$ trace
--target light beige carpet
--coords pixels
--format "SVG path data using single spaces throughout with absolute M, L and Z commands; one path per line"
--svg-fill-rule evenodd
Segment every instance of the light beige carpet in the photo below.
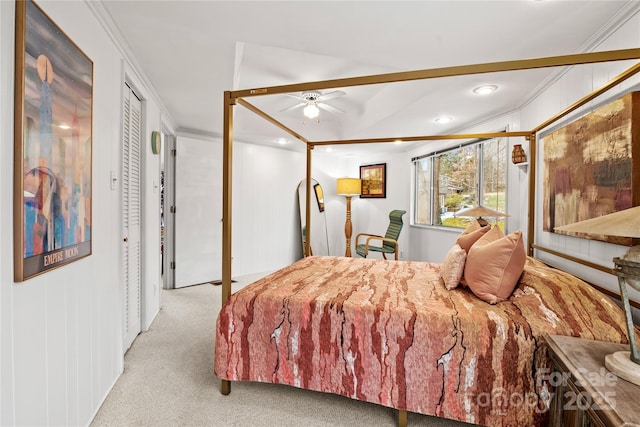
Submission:
M 220 307 L 220 286 L 205 284 L 176 290 L 162 291 L 162 308 L 148 332 L 140 334 L 125 356 L 125 371 L 118 380 L 90 426 L 343 426 L 396 426 L 396 411 L 391 409 L 338 396 L 293 388 L 288 386 L 253 383 L 232 383 L 231 394 L 225 397 L 219 393 L 220 381 L 213 373 L 213 347 L 215 320 Z M 455 427 L 466 424 L 409 413 L 409 426 Z M 246 281 L 239 280 L 232 285 L 234 291 L 245 285 Z

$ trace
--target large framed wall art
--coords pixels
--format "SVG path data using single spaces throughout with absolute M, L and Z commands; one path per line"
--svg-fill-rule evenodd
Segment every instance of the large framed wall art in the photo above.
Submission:
M 543 207 L 543 230 L 624 245 L 634 245 L 634 239 L 581 233 L 561 232 L 554 228 L 612 213 L 640 205 L 640 92 L 629 92 L 584 116 L 543 137 L 544 182 Z
M 14 187 L 14 281 L 21 281 L 82 258 L 91 254 L 92 210 L 92 139 L 93 63 L 55 23 L 33 1 L 17 1 L 16 5 Z

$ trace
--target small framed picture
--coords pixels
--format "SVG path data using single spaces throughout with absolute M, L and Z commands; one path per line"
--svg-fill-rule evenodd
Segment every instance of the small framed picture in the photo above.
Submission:
M 319 210 L 320 212 L 324 212 L 324 199 L 323 190 L 319 183 L 314 185 L 314 189 L 318 205 Z
M 386 198 L 386 163 L 379 164 L 360 166 L 361 192 L 360 198 Z

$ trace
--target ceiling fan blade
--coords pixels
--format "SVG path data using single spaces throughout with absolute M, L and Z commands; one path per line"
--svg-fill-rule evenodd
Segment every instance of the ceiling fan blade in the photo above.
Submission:
M 324 94 L 318 97 L 317 101 L 324 101 L 335 98 L 337 97 L 346 95 L 347 94 L 343 91 L 339 90 L 335 90 Z
M 318 108 L 319 108 L 332 113 L 335 114 L 342 114 L 345 112 L 344 111 L 332 106 L 328 104 L 322 103 L 317 103 Z
M 289 111 L 294 109 L 299 108 L 306 105 L 308 103 L 304 102 L 299 102 L 301 103 L 295 104 L 282 110 L 280 110 L 280 112 L 284 112 Z
M 286 93 L 285 95 L 299 100 L 301 99 L 301 95 L 300 94 L 292 93 Z

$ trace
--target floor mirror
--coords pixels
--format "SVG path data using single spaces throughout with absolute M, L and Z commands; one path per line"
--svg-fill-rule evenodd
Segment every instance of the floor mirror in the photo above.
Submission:
M 311 252 L 309 255 L 320 255 L 329 256 L 327 226 L 325 213 L 324 194 L 323 189 L 316 179 L 311 179 L 311 204 L 310 208 L 311 212 L 310 218 L 311 224 L 310 246 Z M 298 199 L 300 214 L 300 224 L 303 254 L 305 249 L 306 229 L 306 179 L 303 179 L 298 186 Z

